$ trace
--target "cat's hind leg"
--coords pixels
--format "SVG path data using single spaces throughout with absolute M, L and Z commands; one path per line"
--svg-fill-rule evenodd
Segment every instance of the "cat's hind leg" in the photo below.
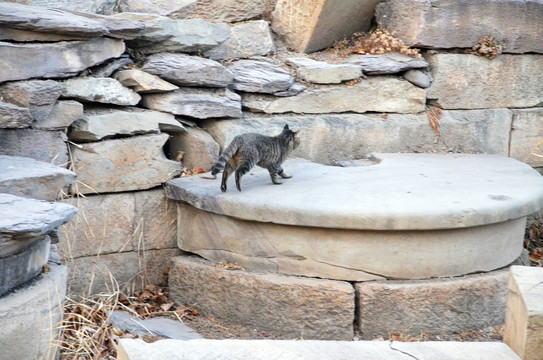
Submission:
M 277 174 L 283 178 L 292 178 L 292 175 L 285 172 L 284 171 L 282 167 L 280 165 L 277 171 Z
M 254 164 L 250 162 L 246 161 L 245 161 L 243 162 L 242 162 L 238 169 L 236 171 L 236 186 L 239 191 L 242 191 L 241 182 L 242 177 L 254 167 Z
M 235 168 L 232 160 L 229 160 L 225 166 L 223 172 L 221 184 L 221 188 L 220 186 L 222 192 L 226 192 L 227 188 L 227 184 L 229 176 L 235 171 Z

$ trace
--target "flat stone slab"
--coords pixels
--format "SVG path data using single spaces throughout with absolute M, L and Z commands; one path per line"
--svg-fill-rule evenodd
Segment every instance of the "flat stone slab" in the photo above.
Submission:
M 118 360 L 154 360 L 164 359 L 181 360 L 216 359 L 257 360 L 262 359 L 271 360 L 278 359 L 334 360 L 338 359 L 349 360 L 371 359 L 376 360 L 476 360 L 520 360 L 506 344 L 495 342 L 410 342 L 366 341 L 351 342 L 339 341 L 323 341 L 307 340 L 303 341 L 251 340 L 211 340 L 203 339 L 187 341 L 177 340 L 163 340 L 151 343 L 146 343 L 142 340 L 136 339 L 119 339 Z
M 171 199 L 185 201 L 199 209 L 240 219 L 280 224 L 329 228 L 376 230 L 423 230 L 464 228 L 497 223 L 520 218 L 539 210 L 543 204 L 543 177 L 529 166 L 516 160 L 498 155 L 444 154 L 375 154 L 371 159 L 375 160 L 373 165 L 361 167 L 336 167 L 317 164 L 297 159 L 286 162 L 283 167 L 294 178 L 285 180 L 283 185 L 272 185 L 266 170 L 256 168 L 243 178 L 244 190 L 240 193 L 231 186 L 229 191 L 222 193 L 219 188 L 220 180 L 212 181 L 195 176 L 175 179 L 167 182 L 166 191 Z

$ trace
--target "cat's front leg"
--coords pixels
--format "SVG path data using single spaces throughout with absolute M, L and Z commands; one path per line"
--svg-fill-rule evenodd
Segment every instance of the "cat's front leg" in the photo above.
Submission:
M 268 169 L 271 179 L 274 184 L 282 184 L 282 181 L 278 180 L 277 177 L 278 172 L 276 168 L 272 167 L 268 168 Z
M 284 172 L 283 168 L 280 166 L 278 169 L 277 174 L 283 178 L 292 178 L 292 175 L 288 174 L 289 173 Z

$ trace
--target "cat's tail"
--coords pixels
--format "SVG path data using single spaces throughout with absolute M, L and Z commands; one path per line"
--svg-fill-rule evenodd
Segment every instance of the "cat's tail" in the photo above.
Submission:
M 241 139 L 236 136 L 232 141 L 221 154 L 217 162 L 214 166 L 211 173 L 213 177 L 217 175 L 221 170 L 223 170 L 226 164 L 238 150 L 241 144 Z

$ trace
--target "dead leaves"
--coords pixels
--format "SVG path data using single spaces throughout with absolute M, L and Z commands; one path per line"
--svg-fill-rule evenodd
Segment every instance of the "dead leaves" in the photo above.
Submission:
M 528 216 L 528 226 L 524 243 L 524 247 L 528 250 L 530 260 L 532 265 L 535 266 L 543 267 L 543 213 L 540 213 L 537 217 Z
M 439 135 L 440 135 L 439 124 L 440 126 L 439 120 L 441 116 L 443 110 L 437 107 L 429 107 L 426 112 L 430 123 L 434 131 Z

